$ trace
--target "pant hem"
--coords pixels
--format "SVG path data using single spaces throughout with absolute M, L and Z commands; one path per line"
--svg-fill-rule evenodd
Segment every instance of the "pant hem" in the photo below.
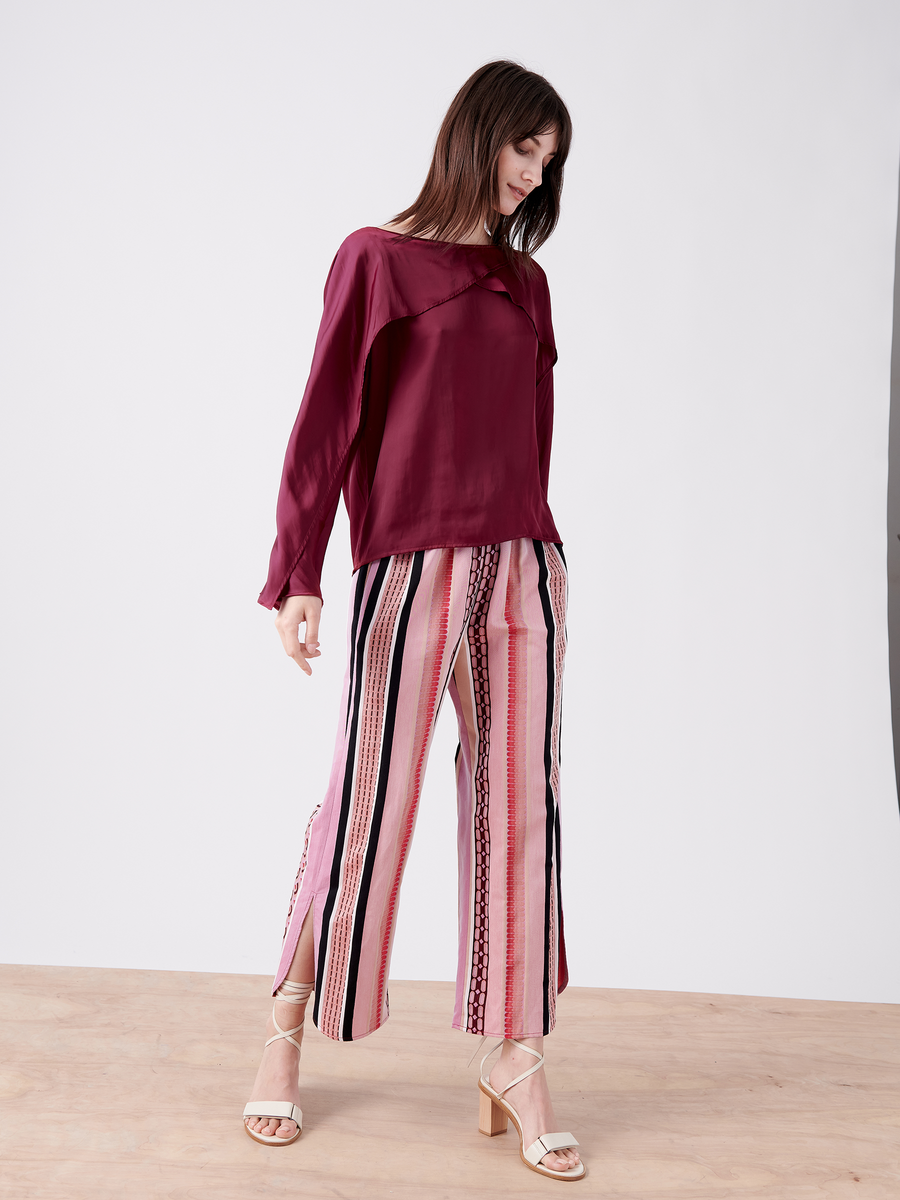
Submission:
M 469 1029 L 462 1025 L 454 1022 L 450 1025 L 453 1029 L 476 1036 L 481 1036 L 489 1038 L 505 1039 L 514 1038 L 538 1038 L 548 1035 L 542 1031 L 514 1033 L 484 1031 L 480 1033 Z M 548 1033 L 552 1031 L 552 1026 Z

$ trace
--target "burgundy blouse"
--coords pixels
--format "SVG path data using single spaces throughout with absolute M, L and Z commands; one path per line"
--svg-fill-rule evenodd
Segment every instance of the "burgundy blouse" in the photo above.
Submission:
M 320 575 L 341 489 L 349 515 L 354 568 L 389 554 L 446 546 L 478 546 L 522 537 L 561 542 L 546 500 L 552 425 L 552 367 L 556 359 L 546 278 L 539 266 L 533 276 L 518 278 L 499 249 L 400 237 L 372 226 L 351 234 L 339 248 L 325 285 L 324 308 L 308 383 L 287 449 L 277 507 L 277 535 L 260 604 L 276 608 L 290 594 L 320 595 Z

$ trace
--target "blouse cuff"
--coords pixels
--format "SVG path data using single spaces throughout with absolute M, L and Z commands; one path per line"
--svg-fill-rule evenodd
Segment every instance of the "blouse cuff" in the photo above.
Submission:
M 319 578 L 310 572 L 305 571 L 302 563 L 295 566 L 278 600 L 279 608 L 282 601 L 291 595 L 303 595 L 316 596 L 321 600 L 322 596 Z

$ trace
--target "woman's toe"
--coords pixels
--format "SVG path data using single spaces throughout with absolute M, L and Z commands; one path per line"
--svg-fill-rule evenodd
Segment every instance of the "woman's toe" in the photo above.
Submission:
M 550 1170 L 566 1170 L 578 1165 L 579 1160 L 577 1156 L 570 1153 L 557 1153 L 549 1155 L 542 1161 Z

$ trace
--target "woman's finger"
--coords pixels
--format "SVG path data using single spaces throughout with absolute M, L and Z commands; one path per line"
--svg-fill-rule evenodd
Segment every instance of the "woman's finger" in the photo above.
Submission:
M 317 604 L 312 604 L 307 605 L 305 613 L 305 634 L 304 643 L 310 651 L 317 650 L 319 645 L 318 638 L 319 622 L 321 610 L 321 602 Z M 316 598 L 308 598 L 312 600 Z
M 287 626 L 279 625 L 278 630 L 284 649 L 287 655 L 295 658 L 301 649 L 301 644 L 299 640 L 299 623 L 295 623 Z

